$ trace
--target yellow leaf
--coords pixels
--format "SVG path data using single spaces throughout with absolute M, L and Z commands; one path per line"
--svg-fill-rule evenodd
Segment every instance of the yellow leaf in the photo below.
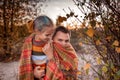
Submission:
M 89 37 L 93 37 L 94 33 L 94 30 L 91 28 L 89 28 L 86 33 Z
M 117 40 L 116 39 L 113 43 L 114 46 L 119 46 L 119 41 Z
M 107 72 L 108 70 L 106 66 L 103 66 L 102 69 L 103 72 Z
M 100 58 L 98 56 L 97 60 L 97 64 L 101 64 L 101 62 L 102 62 Z
M 94 80 L 99 80 L 99 78 L 95 78 Z
M 84 66 L 84 70 L 85 70 L 89 69 L 91 65 L 88 63 Z
M 101 44 L 100 40 L 97 40 L 96 43 L 96 45 L 100 45 Z
M 78 71 L 77 74 L 80 75 L 81 73 L 82 72 Z
M 82 46 L 84 44 L 81 42 L 79 42 L 79 45 Z
M 115 50 L 117 53 L 120 53 L 120 47 L 116 47 Z

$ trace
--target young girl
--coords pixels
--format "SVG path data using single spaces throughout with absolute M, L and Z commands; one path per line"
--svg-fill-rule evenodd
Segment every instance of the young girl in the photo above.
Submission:
M 36 18 L 33 23 L 33 29 L 34 31 L 31 35 L 25 39 L 25 41 L 23 45 L 22 52 L 20 60 L 19 76 L 19 80 L 33 80 L 37 79 L 35 77 L 39 75 L 41 76 L 39 78 L 43 77 L 40 75 L 44 73 L 47 60 L 48 58 L 49 60 L 49 55 L 48 57 L 43 53 L 42 49 L 47 42 L 48 42 L 50 38 L 52 33 L 53 33 L 53 29 L 54 29 L 52 20 L 49 17 L 45 16 L 40 16 Z M 40 72 L 42 68 L 43 71 L 42 72 L 34 73 L 36 69 L 40 69 Z

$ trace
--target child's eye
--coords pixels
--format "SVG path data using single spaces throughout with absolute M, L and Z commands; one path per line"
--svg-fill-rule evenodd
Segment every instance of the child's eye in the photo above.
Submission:
M 62 39 L 58 39 L 58 41 L 62 42 L 63 40 Z

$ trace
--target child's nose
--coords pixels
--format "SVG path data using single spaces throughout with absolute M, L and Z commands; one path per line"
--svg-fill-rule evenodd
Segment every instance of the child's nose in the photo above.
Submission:
M 48 36 L 48 39 L 51 39 L 51 36 Z

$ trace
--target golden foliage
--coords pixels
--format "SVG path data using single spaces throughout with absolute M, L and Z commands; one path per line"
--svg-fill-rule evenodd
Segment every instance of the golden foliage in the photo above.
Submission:
M 103 72 L 107 72 L 108 70 L 106 66 L 103 66 L 102 69 Z
M 106 40 L 110 41 L 112 37 L 111 36 L 107 36 L 106 39 Z
M 89 37 L 93 37 L 94 35 L 94 30 L 91 28 L 89 28 L 86 33 Z
M 79 75 L 83 73 L 80 71 L 77 72 L 78 76 Z
M 81 42 L 79 42 L 79 45 L 82 46 L 84 44 Z
M 97 60 L 96 60 L 98 65 L 101 64 L 102 60 L 98 57 L 97 56 Z
M 99 78 L 95 78 L 94 80 L 99 80 Z
M 84 70 L 85 70 L 89 69 L 91 65 L 92 64 L 88 63 L 86 65 L 85 63 Z
M 96 45 L 100 45 L 101 44 L 100 40 L 97 40 L 96 43 Z
M 27 22 L 26 25 L 30 34 L 31 33 L 33 32 L 33 20 L 31 20 Z
M 120 47 L 116 47 L 115 50 L 117 53 L 120 53 Z
M 112 45 L 117 46 L 119 46 L 119 41 L 117 40 L 115 40 Z

